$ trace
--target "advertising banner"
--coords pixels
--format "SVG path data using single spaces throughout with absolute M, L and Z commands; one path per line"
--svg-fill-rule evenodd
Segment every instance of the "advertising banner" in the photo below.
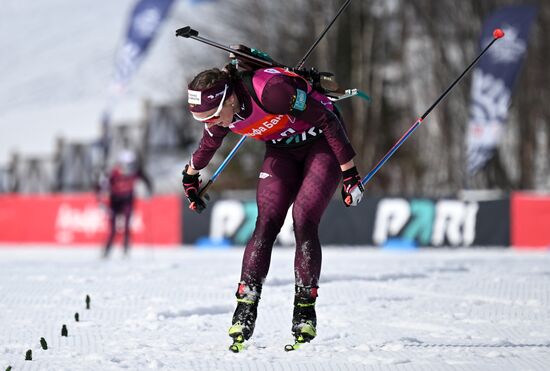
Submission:
M 550 249 L 550 197 L 546 195 L 516 192 L 512 194 L 511 205 L 511 214 L 512 218 L 511 233 L 511 243 L 514 248 L 521 249 Z
M 386 198 L 380 199 L 366 198 L 357 207 L 345 208 L 339 200 L 332 201 L 326 211 L 319 228 L 320 241 L 325 245 L 364 245 L 382 247 L 404 247 L 413 248 L 422 246 L 441 247 L 495 246 L 508 247 L 510 243 L 510 215 L 508 199 L 491 201 L 466 201 L 454 199 L 428 199 Z M 194 244 L 199 241 L 207 243 L 233 245 L 245 245 L 254 230 L 257 208 L 254 200 L 221 199 L 210 203 L 208 208 L 200 215 L 188 210 L 185 204 L 182 224 L 184 244 Z M 293 246 L 295 242 L 293 232 L 291 213 L 289 211 L 276 243 L 282 245 Z
M 109 231 L 107 210 L 99 204 L 94 194 L 79 194 L 74 196 L 68 195 L 28 196 L 18 195 L 0 196 L 0 243 L 93 244 L 103 245 Z M 180 196 L 154 197 L 148 200 L 136 200 L 134 211 L 131 222 L 132 243 L 139 244 L 172 245 L 180 244 L 181 239 L 180 232 Z

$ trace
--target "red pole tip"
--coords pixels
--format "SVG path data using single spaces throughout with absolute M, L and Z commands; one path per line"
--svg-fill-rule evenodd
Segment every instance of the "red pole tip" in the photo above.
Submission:
M 502 29 L 498 28 L 493 31 L 493 37 L 496 39 L 502 38 L 505 35 Z

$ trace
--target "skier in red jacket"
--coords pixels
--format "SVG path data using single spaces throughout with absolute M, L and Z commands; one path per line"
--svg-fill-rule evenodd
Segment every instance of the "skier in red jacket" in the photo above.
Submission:
M 124 238 L 123 245 L 125 254 L 128 254 L 130 247 L 130 238 L 131 234 L 130 225 L 134 204 L 134 190 L 137 179 L 143 180 L 146 185 L 149 194 L 152 194 L 153 190 L 152 182 L 138 163 L 135 154 L 129 150 L 124 150 L 118 155 L 117 162 L 110 172 L 108 178 L 100 185 L 100 190 L 109 194 L 109 223 L 110 229 L 105 246 L 103 255 L 105 258 L 109 256 L 116 233 L 116 224 L 117 216 L 123 216 L 124 220 Z

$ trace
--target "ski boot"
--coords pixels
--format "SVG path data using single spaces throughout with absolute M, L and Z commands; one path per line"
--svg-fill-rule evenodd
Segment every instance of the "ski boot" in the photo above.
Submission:
M 315 304 L 317 296 L 317 287 L 312 287 L 298 286 L 295 287 L 295 293 L 293 317 L 292 322 L 292 332 L 295 339 L 295 343 L 286 345 L 284 350 L 289 351 L 298 349 L 301 344 L 312 341 L 316 336 L 316 319 Z
M 244 341 L 249 339 L 253 335 L 257 313 L 257 308 L 261 293 L 262 285 L 250 285 L 240 282 L 236 294 L 237 302 L 237 306 L 233 315 L 232 321 L 232 325 L 229 329 L 229 335 L 233 340 L 233 344 L 228 348 L 233 352 L 237 353 L 244 349 Z

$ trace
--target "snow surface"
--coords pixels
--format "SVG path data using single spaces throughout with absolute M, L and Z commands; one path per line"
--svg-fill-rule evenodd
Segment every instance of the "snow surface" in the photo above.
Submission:
M 290 329 L 293 289 L 293 249 L 276 248 L 260 305 L 256 331 L 244 354 L 232 354 L 227 350 L 230 340 L 227 333 L 235 303 L 234 294 L 240 271 L 242 248 L 223 250 L 195 249 L 189 247 L 172 249 L 140 248 L 133 251 L 130 259 L 123 259 L 118 249 L 110 261 L 101 261 L 99 249 L 3 246 L 0 251 L 0 370 L 11 365 L 16 370 L 290 370 L 547 370 L 550 364 L 550 255 L 545 252 L 520 253 L 508 250 L 429 250 L 401 253 L 364 248 L 325 248 L 323 270 L 318 299 L 318 337 L 297 352 L 287 354 L 282 347 L 291 340 Z M 42 351 L 39 342 L 41 336 L 47 340 L 50 349 Z M 60 337 L 62 324 L 67 324 L 69 337 Z M 85 295 L 91 296 L 91 310 L 85 310 Z M 28 349 L 33 350 L 33 361 L 23 360 Z M 79 312 L 81 322 L 75 322 L 74 313 Z

